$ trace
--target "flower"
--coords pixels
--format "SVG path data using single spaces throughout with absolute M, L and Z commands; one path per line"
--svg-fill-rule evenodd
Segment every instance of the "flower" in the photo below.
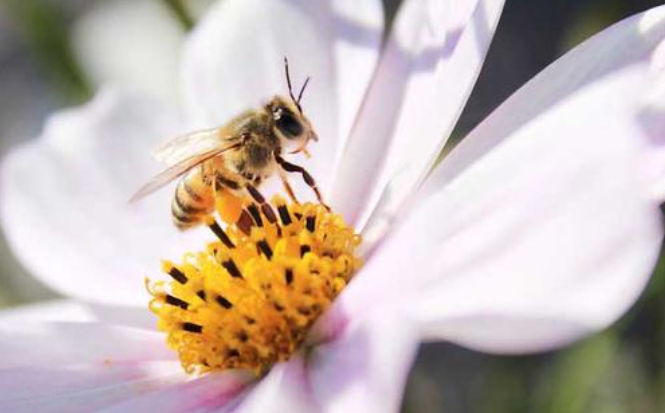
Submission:
M 381 10 L 379 1 L 228 0 L 217 3 L 185 43 L 183 105 L 180 111 L 123 91 L 105 90 L 90 105 L 52 117 L 41 138 L 13 151 L 2 163 L 2 221 L 12 248 L 30 270 L 54 288 L 92 304 L 67 303 L 68 321 L 44 322 L 56 309 L 6 315 L 2 318 L 0 392 L 2 411 L 144 411 L 149 408 L 164 411 L 397 411 L 403 385 L 419 340 L 446 340 L 489 352 L 514 353 L 551 349 L 606 327 L 636 300 L 650 274 L 663 236 L 653 152 L 660 149 L 643 123 L 644 98 L 653 81 L 652 54 L 665 37 L 665 6 L 625 20 L 577 47 L 533 79 L 485 120 L 433 171 L 432 166 L 460 113 L 477 76 L 503 6 L 503 0 L 449 1 L 405 0 L 383 50 Z M 310 73 L 315 77 L 302 104 L 321 137 L 307 166 L 329 196 L 331 206 L 364 235 L 364 266 L 308 333 L 308 346 L 272 368 L 260 381 L 238 370 L 192 378 L 185 375 L 160 334 L 146 326 L 144 305 L 148 298 L 137 287 L 141 275 L 149 274 L 159 258 L 194 250 L 210 235 L 198 230 L 182 235 L 170 227 L 167 190 L 132 208 L 125 200 L 157 167 L 146 162 L 146 153 L 164 137 L 185 130 L 218 124 L 284 88 L 279 61 L 288 55 L 297 80 Z

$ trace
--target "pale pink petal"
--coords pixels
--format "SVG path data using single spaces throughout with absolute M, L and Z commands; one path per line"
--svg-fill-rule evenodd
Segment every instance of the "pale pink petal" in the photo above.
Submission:
M 406 379 L 418 346 L 415 324 L 406 318 L 403 312 L 396 312 L 385 306 L 375 307 L 367 311 L 350 313 L 342 306 L 336 306 L 334 314 L 330 314 L 317 325 L 317 330 L 305 345 L 304 353 L 297 353 L 287 362 L 276 365 L 260 382 L 248 389 L 236 407 L 221 412 L 247 413 L 268 411 L 275 412 L 320 412 L 324 413 L 351 412 L 398 412 Z
M 195 232 L 184 235 L 175 230 L 171 222 L 169 205 L 172 189 L 166 189 L 136 204 L 128 205 L 129 197 L 162 166 L 150 160 L 150 152 L 159 142 L 172 135 L 179 129 L 178 117 L 151 101 L 107 89 L 86 106 L 55 115 L 46 124 L 42 136 L 11 151 L 3 160 L 1 167 L 0 217 L 10 245 L 20 260 L 32 274 L 60 292 L 94 302 L 146 305 L 147 297 L 143 284 L 144 276 L 159 269 L 161 258 L 178 259 L 188 245 L 201 235 Z
M 0 325 L 19 325 L 23 323 L 48 322 L 56 322 L 60 321 L 69 322 L 77 322 L 94 321 L 96 318 L 88 307 L 82 303 L 71 300 L 59 299 L 18 306 L 0 310 Z
M 658 202 L 649 196 L 649 177 L 642 162 L 644 135 L 636 117 L 639 97 L 643 91 L 646 68 L 641 66 L 604 78 L 574 94 L 515 131 L 481 159 L 466 168 L 449 185 L 425 187 L 423 198 L 412 214 L 379 249 L 342 298 L 346 305 L 361 311 L 372 299 L 392 302 L 414 310 L 428 338 L 449 340 L 477 349 L 496 352 L 524 352 L 552 348 L 603 328 L 618 318 L 639 296 L 657 259 L 663 232 Z M 471 148 L 481 136 L 473 132 L 466 143 Z M 439 183 L 438 171 L 431 182 Z M 490 131 L 481 125 L 480 131 Z
M 383 27 L 381 2 L 377 0 L 347 1 L 320 0 L 224 0 L 212 7 L 187 41 L 183 73 L 185 102 L 194 127 L 211 127 L 223 125 L 240 112 L 267 102 L 275 93 L 288 96 L 282 58 L 288 57 L 296 95 L 306 76 L 313 76 L 302 102 L 305 114 L 310 118 L 320 137 L 320 141 L 309 146 L 314 157 L 309 161 L 297 156 L 294 160 L 304 164 L 317 179 L 323 189 L 330 181 L 333 161 L 342 146 L 370 79 L 378 56 Z M 301 179 L 293 179 L 295 186 L 301 186 Z M 304 193 L 311 198 L 311 191 Z
M 153 330 L 157 328 L 158 317 L 147 309 L 147 301 L 138 306 L 133 306 L 111 305 L 94 303 L 90 303 L 85 305 L 92 316 L 98 321 L 115 325 L 122 326 L 132 327 L 149 330 Z
M 278 364 L 272 367 L 269 373 L 253 386 L 247 388 L 245 396 L 240 396 L 238 403 L 219 410 L 219 412 L 248 413 L 257 413 L 261 412 L 282 413 L 302 412 L 315 413 L 322 411 L 313 398 L 308 370 L 305 357 L 299 353 L 292 356 L 288 362 Z
M 216 411 L 230 408 L 238 394 L 245 389 L 252 377 L 252 373 L 244 372 L 229 371 L 195 378 L 190 381 L 169 386 L 114 405 L 106 409 L 100 410 L 100 413 L 123 413 L 134 412 L 138 413 L 152 411 L 162 413 L 188 413 L 195 412 L 199 413 Z
M 653 74 L 653 81 L 648 94 L 644 97 L 643 107 L 640 114 L 640 119 L 644 129 L 648 136 L 648 145 L 646 149 L 646 157 L 645 162 L 648 167 L 654 183 L 653 188 L 653 193 L 656 198 L 661 200 L 665 200 L 665 39 L 655 50 L 651 65 L 651 70 Z
M 442 185 L 452 180 L 467 167 L 483 156 L 517 130 L 545 111 L 567 99 L 569 95 L 616 72 L 633 65 L 647 63 L 652 59 L 658 46 L 665 38 L 665 6 L 661 6 L 628 18 L 603 31 L 572 50 L 540 73 L 507 100 L 446 158 L 437 174 L 437 185 Z
M 361 227 L 385 188 L 390 182 L 390 197 L 385 196 L 378 208 L 381 213 L 394 213 L 421 182 L 445 143 L 460 114 L 478 75 L 503 7 L 504 0 L 477 0 L 463 1 L 441 0 L 407 0 L 403 5 L 396 19 L 395 26 L 364 104 L 335 177 L 332 205 L 357 227 Z
M 337 333 L 334 340 L 317 345 L 309 356 L 308 367 L 312 391 L 323 412 L 330 413 L 357 412 L 379 412 L 390 413 L 399 411 L 406 380 L 418 347 L 417 333 L 412 322 L 403 316 L 391 311 L 375 308 L 347 316 L 352 318 L 342 331 Z
M 0 410 L 4 413 L 62 413 L 91 412 L 119 402 L 123 400 L 132 399 L 141 395 L 171 384 L 182 382 L 187 378 L 178 361 L 147 362 L 96 364 L 79 364 L 55 367 L 37 365 L 19 368 L 0 369 Z M 146 410 L 133 410 L 137 412 Z
M 126 306 L 119 306 L 96 304 L 88 304 L 78 301 L 63 299 L 59 299 L 17 306 L 0 311 L 0 325 L 6 325 L 26 323 L 63 322 L 84 322 L 99 321 L 117 325 L 141 328 L 150 330 L 156 328 L 157 322 L 156 316 L 147 310 L 147 303 L 144 307 Z
M 23 324 L 5 323 L 0 324 L 0 371 L 13 368 L 33 367 L 37 366 L 62 367 L 79 364 L 102 365 L 139 363 L 146 361 L 175 360 L 175 354 L 166 346 L 164 334 L 149 330 L 96 323 L 66 323 L 27 323 Z

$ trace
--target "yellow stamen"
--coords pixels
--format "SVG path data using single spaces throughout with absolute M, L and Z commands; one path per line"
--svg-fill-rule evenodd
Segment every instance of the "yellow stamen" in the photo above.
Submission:
M 351 279 L 362 263 L 354 251 L 362 240 L 340 217 L 327 211 L 323 206 L 310 204 L 287 204 L 281 197 L 275 197 L 272 202 L 274 222 L 262 211 L 247 235 L 234 224 L 228 224 L 225 230 L 212 221 L 211 227 L 220 240 L 209 243 L 204 251 L 186 254 L 181 264 L 164 261 L 163 270 L 173 278 L 169 281 L 146 281 L 152 297 L 150 308 L 159 318 L 158 328 L 168 333 L 167 344 L 178 353 L 184 369 L 191 374 L 233 368 L 251 369 L 260 375 L 277 362 L 288 360 L 304 341 L 309 329 Z M 255 206 L 260 212 L 269 206 Z

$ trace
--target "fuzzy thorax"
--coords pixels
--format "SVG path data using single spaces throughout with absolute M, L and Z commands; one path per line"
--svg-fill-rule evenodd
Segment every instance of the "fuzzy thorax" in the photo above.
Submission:
M 311 326 L 347 284 L 362 263 L 354 252 L 362 240 L 339 216 L 328 212 L 323 206 L 310 204 L 287 204 L 281 197 L 275 197 L 271 205 L 265 204 L 261 210 L 271 209 L 273 213 L 255 215 L 248 235 L 233 223 L 222 229 L 216 222 L 209 223 L 219 240 L 209 243 L 203 251 L 187 253 L 180 264 L 164 261 L 163 269 L 172 279 L 164 281 L 148 281 L 148 290 L 153 297 L 149 308 L 159 317 L 158 328 L 168 333 L 167 344 L 178 353 L 184 369 L 190 373 L 229 369 L 250 369 L 261 375 L 275 363 L 287 360 L 303 343 Z

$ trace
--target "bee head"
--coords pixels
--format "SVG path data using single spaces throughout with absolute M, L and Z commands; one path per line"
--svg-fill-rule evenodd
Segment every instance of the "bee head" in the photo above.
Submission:
M 289 69 L 288 59 L 284 56 L 284 68 L 290 99 L 286 99 L 279 96 L 275 97 L 271 103 L 271 107 L 273 117 L 275 124 L 275 133 L 280 139 L 282 147 L 290 148 L 296 147 L 289 152 L 296 153 L 303 152 L 309 157 L 306 147 L 310 140 L 318 141 L 318 137 L 313 130 L 310 122 L 304 115 L 300 102 L 304 92 L 309 82 L 309 76 L 304 82 L 297 97 L 294 95 L 292 85 Z
M 318 141 L 318 137 L 314 131 L 310 122 L 303 114 L 300 107 L 293 100 L 277 96 L 270 102 L 269 106 L 274 122 L 273 130 L 275 134 L 279 139 L 282 147 L 286 148 L 292 153 L 298 153 L 306 150 L 306 147 L 310 140 Z

